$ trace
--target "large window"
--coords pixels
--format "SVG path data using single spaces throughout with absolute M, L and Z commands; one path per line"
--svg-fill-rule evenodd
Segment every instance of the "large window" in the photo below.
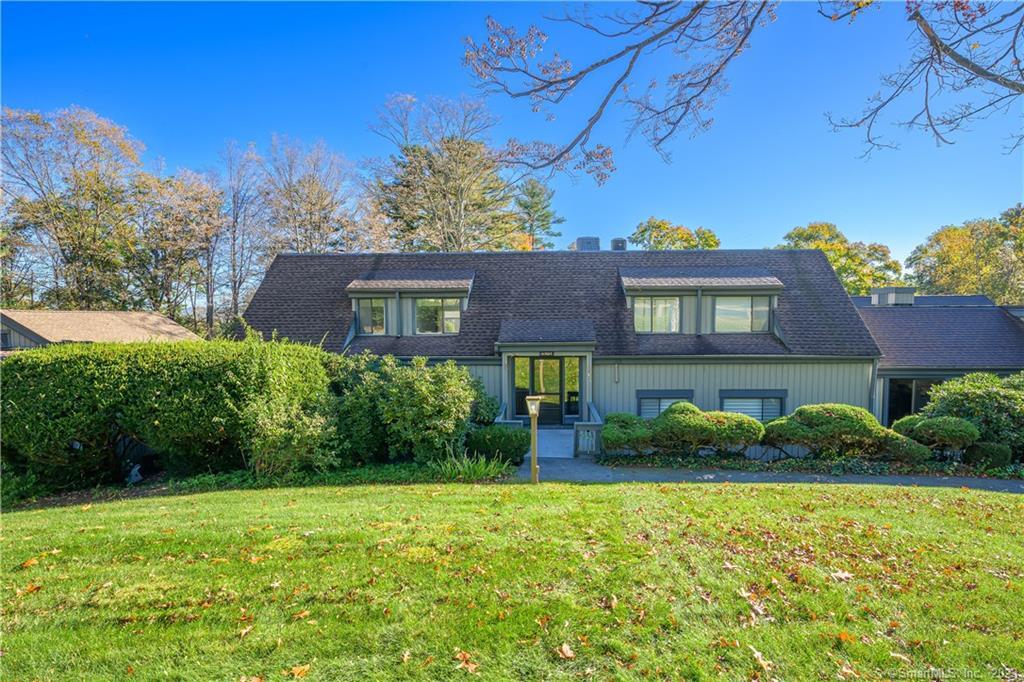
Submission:
M 359 333 L 365 335 L 381 335 L 385 334 L 386 328 L 386 299 L 380 298 L 374 298 L 370 299 L 358 299 L 357 304 L 357 314 L 359 329 Z
M 637 408 L 639 416 L 648 419 L 656 417 L 675 402 L 693 402 L 693 390 L 637 390 Z
M 680 299 L 675 297 L 639 296 L 634 298 L 634 325 L 636 333 L 678 333 L 680 329 Z
M 458 334 L 460 327 L 461 302 L 456 298 L 416 298 L 415 304 L 416 334 Z
M 769 330 L 770 296 L 714 296 L 714 332 L 721 333 L 766 332 Z
M 780 392 L 767 392 L 761 396 L 753 392 L 740 391 L 734 392 L 727 392 L 723 391 L 721 397 L 721 411 L 741 413 L 763 422 L 767 422 L 782 416 L 784 405 L 784 394 Z
M 942 380 L 924 379 L 909 379 L 893 378 L 888 380 L 888 395 L 887 424 L 891 425 L 895 421 L 905 416 L 919 412 L 929 401 L 929 394 L 932 387 L 942 382 Z

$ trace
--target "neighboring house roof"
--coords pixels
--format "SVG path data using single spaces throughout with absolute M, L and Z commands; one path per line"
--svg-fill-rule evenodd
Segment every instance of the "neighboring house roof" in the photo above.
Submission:
M 369 291 L 396 291 L 419 290 L 444 291 L 449 290 L 467 290 L 471 288 L 474 276 L 474 271 L 442 270 L 399 270 L 373 271 L 361 274 L 352 280 L 345 289 L 350 292 Z
M 762 268 L 644 268 L 625 267 L 619 269 L 623 285 L 627 289 L 680 289 L 695 288 L 774 289 L 783 287 L 782 281 Z
M 596 343 L 596 336 L 593 321 L 584 319 L 553 320 L 549 319 L 535 319 L 531 320 L 501 320 L 497 343 L 502 344 L 531 343 Z
M 268 336 L 273 331 L 298 342 L 323 343 L 326 350 L 341 351 L 354 315 L 347 289 L 353 281 L 371 272 L 384 279 L 388 272 L 416 270 L 471 271 L 475 273 L 467 308 L 462 314 L 460 334 L 453 336 L 356 336 L 348 350 L 409 356 L 494 357 L 503 320 L 592 320 L 597 356 L 659 355 L 774 355 L 878 357 L 879 350 L 822 252 L 813 250 L 763 250 L 742 250 L 454 253 L 283 255 L 276 257 L 244 315 L 249 325 Z M 636 334 L 620 280 L 620 268 L 724 269 L 761 270 L 782 283 L 775 318 L 785 344 L 771 334 Z
M 39 343 L 86 342 L 172 341 L 200 339 L 197 335 L 163 315 L 151 312 L 31 310 L 0 309 L 0 321 Z
M 960 306 L 994 306 L 993 301 L 986 296 L 981 294 L 965 295 L 941 294 L 943 295 L 914 295 L 914 306 L 947 306 L 951 305 Z M 858 308 L 872 306 L 871 296 L 850 296 L 851 299 Z
M 976 305 L 952 306 L 916 305 L 911 306 L 868 306 L 858 310 L 884 354 L 878 365 L 881 370 L 902 369 L 945 369 L 956 370 L 1024 368 L 1024 325 L 1001 307 Z

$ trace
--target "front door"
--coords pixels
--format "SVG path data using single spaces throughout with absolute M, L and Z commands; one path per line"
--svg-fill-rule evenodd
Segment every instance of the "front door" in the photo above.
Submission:
M 531 357 L 532 367 L 532 384 L 533 394 L 541 396 L 540 411 L 538 419 L 539 424 L 562 424 L 562 359 L 557 357 Z

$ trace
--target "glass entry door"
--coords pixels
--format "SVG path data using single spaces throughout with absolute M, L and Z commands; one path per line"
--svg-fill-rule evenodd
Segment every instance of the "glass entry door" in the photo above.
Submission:
M 527 416 L 526 395 L 536 395 L 541 397 L 540 412 L 538 420 L 539 424 L 561 424 L 566 416 L 579 416 L 580 384 L 580 358 L 575 356 L 565 357 L 528 357 L 518 356 L 513 359 L 513 365 L 515 388 L 515 412 L 517 416 Z

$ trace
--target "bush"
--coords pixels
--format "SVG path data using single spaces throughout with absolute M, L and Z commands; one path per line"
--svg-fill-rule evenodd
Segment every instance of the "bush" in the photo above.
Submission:
M 775 446 L 794 445 L 806 448 L 814 455 L 841 456 L 871 456 L 879 454 L 885 446 L 883 439 L 888 430 L 881 426 L 871 413 L 862 408 L 843 404 L 802 405 L 790 415 L 771 422 L 766 435 L 766 443 Z
M 294 459 L 296 444 L 285 434 L 296 419 L 302 417 L 305 444 L 325 438 L 328 378 L 323 366 L 324 353 L 315 347 L 251 340 L 243 342 L 213 341 L 158 343 L 55 345 L 15 354 L 3 362 L 4 377 L 2 439 L 5 448 L 12 447 L 25 459 L 27 470 L 60 487 L 90 485 L 119 477 L 122 471 L 115 444 L 127 435 L 153 448 L 164 466 L 176 472 L 214 471 L 241 467 L 254 458 L 277 458 L 276 466 L 303 466 L 305 462 Z
M 482 381 L 478 378 L 473 378 L 473 388 L 475 395 L 471 408 L 470 421 L 475 424 L 485 426 L 493 424 L 500 412 L 500 404 L 498 400 L 487 392 Z
M 980 441 L 1006 444 L 1017 457 L 1024 456 L 1024 372 L 1002 380 L 993 374 L 976 373 L 947 381 L 931 388 L 929 404 L 921 412 L 927 417 L 951 416 L 966 419 L 978 428 Z
M 933 449 L 943 449 L 962 450 L 976 441 L 979 437 L 979 430 L 968 420 L 957 417 L 943 416 L 941 417 L 923 418 L 918 422 L 909 435 L 915 440 Z
M 924 445 L 906 436 L 890 430 L 883 436 L 882 451 L 892 460 L 909 464 L 920 464 L 932 458 L 932 451 Z
M 466 450 L 471 453 L 482 456 L 488 459 L 501 459 L 515 465 L 521 465 L 530 446 L 530 433 L 527 429 L 503 425 L 491 425 L 473 429 L 467 434 L 466 443 Z
M 912 414 L 904 417 L 894 422 L 891 427 L 895 432 L 907 437 L 912 437 L 913 429 L 926 418 L 922 415 L 918 414 Z
M 394 460 L 412 456 L 415 461 L 424 462 L 443 457 L 447 448 L 461 448 L 468 427 L 472 404 L 476 397 L 472 379 L 467 370 L 456 365 L 453 361 L 428 366 L 426 358 L 413 358 L 409 364 L 399 364 L 389 355 L 380 361 L 380 392 L 379 415 L 384 427 L 389 457 Z
M 695 405 L 680 402 L 672 405 L 651 421 L 651 439 L 653 447 L 663 453 L 694 453 L 701 447 L 709 445 L 714 437 L 714 426 Z
M 706 443 L 720 453 L 740 453 L 750 447 L 759 443 L 764 435 L 765 429 L 761 422 L 747 415 L 736 413 L 709 411 L 702 415 L 712 426 L 710 443 Z
M 985 469 L 993 469 L 1009 466 L 1012 460 L 1012 452 L 1010 447 L 1004 444 L 979 441 L 968 447 L 965 451 L 963 457 L 963 463 Z
M 650 449 L 652 433 L 648 422 L 640 417 L 627 413 L 609 413 L 605 418 L 605 423 L 602 429 L 602 443 L 605 450 L 614 452 L 631 451 L 638 454 Z
M 463 452 L 460 456 L 450 452 L 446 457 L 433 460 L 427 463 L 428 469 L 440 480 L 455 482 L 478 482 L 498 479 L 508 473 L 509 463 L 501 459 L 489 459 L 483 456 L 470 456 Z

